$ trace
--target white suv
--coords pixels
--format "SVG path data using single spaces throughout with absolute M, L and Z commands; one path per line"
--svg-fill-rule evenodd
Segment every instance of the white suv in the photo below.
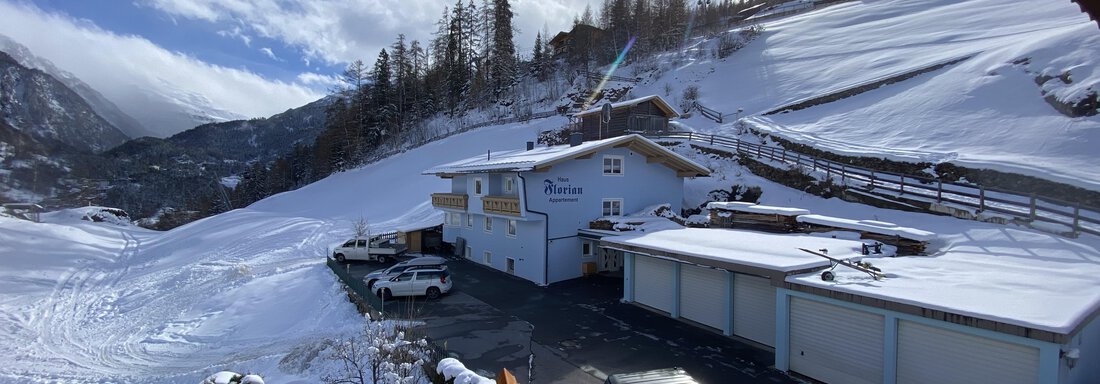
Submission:
M 384 300 L 392 297 L 425 295 L 430 299 L 436 299 L 444 293 L 449 292 L 452 287 L 452 283 L 449 271 L 445 267 L 439 268 L 409 270 L 389 279 L 376 282 L 373 287 L 377 295 Z

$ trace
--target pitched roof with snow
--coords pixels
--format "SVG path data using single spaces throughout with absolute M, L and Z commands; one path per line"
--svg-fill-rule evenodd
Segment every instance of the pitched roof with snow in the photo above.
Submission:
M 589 155 L 608 148 L 626 147 L 631 150 L 649 157 L 661 158 L 664 165 L 675 170 L 681 177 L 704 176 L 709 175 L 710 171 L 697 163 L 639 135 L 634 134 L 607 139 L 587 142 L 574 146 L 563 145 L 544 147 L 537 147 L 531 150 L 518 150 L 497 152 L 440 165 L 422 172 L 422 174 L 446 177 L 459 174 L 508 172 L 524 172 L 546 169 L 557 163 Z
M 681 115 L 674 107 L 658 95 L 650 95 L 648 96 L 612 103 L 610 108 L 616 109 L 633 106 L 649 101 L 653 101 L 656 106 L 664 111 L 669 117 L 677 117 Z M 574 114 L 574 117 L 580 117 L 601 112 L 603 107 L 602 105 L 580 112 Z

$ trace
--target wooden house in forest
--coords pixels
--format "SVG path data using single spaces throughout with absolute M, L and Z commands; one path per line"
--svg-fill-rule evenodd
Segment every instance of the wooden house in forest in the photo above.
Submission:
M 601 119 L 603 105 L 574 114 L 577 121 L 574 130 L 582 133 L 584 141 L 596 140 L 623 135 L 627 133 L 651 133 L 667 131 L 670 119 L 679 116 L 678 111 L 657 94 L 644 97 L 612 103 L 610 121 L 605 123 Z
M 603 36 L 604 31 L 596 27 L 584 24 L 576 24 L 569 32 L 561 31 L 547 42 L 553 57 L 557 58 L 566 55 L 573 56 L 573 59 L 588 58 L 590 52 L 598 46 Z

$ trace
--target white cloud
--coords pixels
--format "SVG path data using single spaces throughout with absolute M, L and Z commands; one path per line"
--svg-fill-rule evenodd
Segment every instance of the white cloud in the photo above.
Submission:
M 271 49 L 267 47 L 263 47 L 259 49 L 263 54 L 273 60 L 278 61 L 284 61 L 277 57 Z
M 240 26 L 235 26 L 231 29 L 227 30 L 221 30 L 216 33 L 219 35 L 225 37 L 240 39 L 246 46 L 250 46 L 251 41 L 252 39 L 249 35 L 245 34 Z
M 342 83 L 338 76 L 326 75 L 310 72 L 298 74 L 297 79 L 299 83 L 312 86 L 323 87 L 326 89 L 330 89 L 334 87 L 342 85 Z
M 419 40 L 423 43 L 429 40 L 445 7 L 453 6 L 454 1 L 361 0 L 143 0 L 145 4 L 173 16 L 213 22 L 241 22 L 252 34 L 279 40 L 288 46 L 296 47 L 301 50 L 306 59 L 319 59 L 329 64 L 341 64 L 359 59 L 373 61 L 380 49 L 388 47 L 403 32 L 409 40 Z M 520 30 L 515 39 L 521 55 L 527 55 L 538 31 L 545 25 L 555 32 L 570 26 L 574 16 L 582 12 L 589 0 L 513 0 L 514 26 Z M 483 2 L 474 1 L 479 8 Z
M 19 5 L 0 0 L 0 32 L 27 46 L 34 53 L 51 61 L 60 68 L 75 74 L 155 132 L 165 134 L 191 127 L 157 126 L 156 115 L 167 113 L 195 113 L 178 109 L 179 104 L 200 105 L 200 112 L 213 111 L 212 115 L 218 115 L 218 109 L 249 117 L 267 116 L 320 99 L 322 93 L 301 84 L 270 80 L 247 70 L 213 65 L 181 53 L 168 51 L 141 37 L 129 35 L 119 35 L 99 28 L 87 22 L 43 11 L 32 5 Z M 217 14 L 204 14 L 202 7 L 184 7 L 182 1 L 180 10 L 189 12 L 189 17 L 214 18 Z

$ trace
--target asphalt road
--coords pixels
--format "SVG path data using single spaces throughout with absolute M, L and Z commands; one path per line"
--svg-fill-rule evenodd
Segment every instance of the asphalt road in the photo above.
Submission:
M 468 367 L 491 377 L 502 368 L 508 368 L 521 383 L 600 383 L 610 374 L 680 366 L 702 383 L 793 383 L 797 381 L 782 373 L 769 368 L 773 362 L 773 353 L 640 307 L 620 302 L 623 282 L 621 278 L 606 276 L 585 277 L 543 287 L 467 260 L 455 259 L 448 263 L 454 283 L 453 290 L 438 300 L 400 298 L 387 301 L 385 311 L 390 319 L 411 319 L 424 322 L 423 332 Z M 355 277 L 385 266 L 375 263 L 353 263 L 350 270 Z M 529 374 L 528 359 L 533 351 L 533 372 Z

